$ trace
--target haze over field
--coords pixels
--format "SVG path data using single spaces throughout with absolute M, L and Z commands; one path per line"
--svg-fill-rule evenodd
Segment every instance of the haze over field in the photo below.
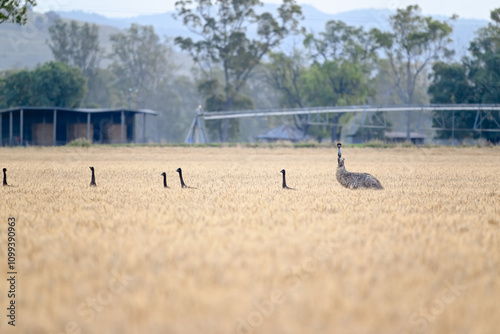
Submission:
M 139 10 L 130 13 L 134 15 L 120 16 L 112 15 L 113 11 L 102 10 L 111 6 L 92 6 L 92 2 L 86 5 L 78 2 L 72 2 L 65 5 L 48 7 L 42 1 L 39 6 L 35 7 L 35 12 L 43 12 L 49 9 L 53 10 L 64 19 L 93 23 L 100 25 L 100 40 L 105 49 L 110 53 L 109 40 L 110 34 L 116 33 L 118 29 L 126 29 L 133 23 L 144 25 L 153 25 L 158 35 L 173 38 L 177 36 L 194 36 L 180 21 L 173 18 L 174 9 L 169 7 L 163 11 L 155 11 L 148 13 Z M 49 38 L 48 28 L 51 21 L 47 19 L 40 19 L 34 23 L 37 29 L 16 27 L 6 24 L 0 25 L 0 70 L 26 67 L 31 68 L 46 61 L 54 59 L 46 42 Z M 318 33 L 324 30 L 326 23 L 330 20 L 340 20 L 349 25 L 388 30 L 387 17 L 395 12 L 395 7 L 383 7 L 369 6 L 349 9 L 335 13 L 322 11 L 323 6 L 302 5 L 304 19 L 301 23 L 307 30 Z M 474 37 L 476 30 L 487 25 L 489 12 L 493 8 L 489 7 L 484 10 L 485 16 L 474 17 L 466 15 L 460 15 L 454 26 L 452 37 L 457 60 L 466 53 L 469 43 Z M 297 45 L 301 45 L 301 38 L 293 36 L 286 39 L 281 47 L 285 51 Z M 443 12 L 429 13 L 442 20 L 451 15 Z M 187 69 L 191 66 L 190 62 L 185 63 L 183 57 L 177 57 L 178 61 Z M 263 10 L 275 11 L 277 5 L 267 4 Z M 105 58 L 101 65 L 106 66 L 109 64 Z M 423 13 L 427 14 L 426 7 L 422 7 Z M 115 7 L 124 9 L 126 5 L 120 6 Z
M 490 20 L 451 17 L 443 10 L 423 2 L 413 5 L 401 2 L 386 4 L 375 9 L 358 8 L 343 12 L 323 7 L 319 10 L 310 4 L 295 5 L 295 1 L 285 2 L 281 8 L 277 3 L 244 2 L 244 6 L 213 8 L 212 3 L 202 2 L 196 11 L 190 12 L 191 1 L 180 1 L 175 12 L 166 10 L 130 17 L 103 16 L 103 10 L 116 7 L 97 7 L 91 12 L 92 3 L 75 11 L 67 11 L 79 3 L 61 4 L 45 14 L 31 12 L 26 27 L 3 24 L 0 28 L 1 86 L 0 109 L 28 105 L 100 108 L 152 109 L 158 112 L 158 119 L 147 127 L 146 142 L 190 142 L 186 134 L 199 107 L 208 112 L 364 105 L 481 104 L 497 104 L 499 100 L 497 61 L 500 9 L 479 7 L 491 16 Z M 486 110 L 483 117 L 473 108 L 460 111 L 457 115 L 443 111 L 389 113 L 385 111 L 363 115 L 344 112 L 314 120 L 303 114 L 283 118 L 222 121 L 211 121 L 206 124 L 207 139 L 199 139 L 204 142 L 254 142 L 264 134 L 280 126 L 291 125 L 303 135 L 296 138 L 278 137 L 282 139 L 360 143 L 372 140 L 400 140 L 403 135 L 407 142 L 418 137 L 428 143 L 464 143 L 473 140 L 499 143 L 498 110 Z M 73 81 L 60 79 L 42 84 L 49 76 L 41 73 L 47 71 L 62 78 L 72 71 L 71 67 L 78 67 Z M 195 13 L 204 10 L 211 14 L 202 17 Z M 142 8 L 146 11 L 155 3 L 145 3 Z M 467 7 L 456 6 L 457 15 Z M 226 22 L 233 22 L 234 26 L 227 28 Z
M 374 0 L 338 1 L 309 0 L 297 2 L 302 5 L 311 5 L 324 13 L 333 14 L 355 10 L 370 8 L 379 9 L 387 9 L 392 10 L 406 6 L 410 4 L 417 4 L 424 9 L 423 13 L 427 15 L 441 15 L 450 16 L 455 13 L 464 18 L 473 18 L 487 20 L 489 19 L 489 11 L 492 6 L 492 2 L 487 0 L 481 0 L 472 2 L 462 1 L 454 2 L 451 6 L 449 2 L 443 2 L 428 0 L 416 0 L 412 1 L 404 0 L 395 1 L 387 0 Z M 104 2 L 96 0 L 76 0 L 66 1 L 40 0 L 37 7 L 44 11 L 50 10 L 63 11 L 81 10 L 86 12 L 97 13 L 110 17 L 130 17 L 145 14 L 156 14 L 174 10 L 176 0 L 151 0 L 139 2 L 128 0 L 123 1 L 113 0 Z M 263 3 L 274 4 L 280 4 L 281 0 L 264 0 Z

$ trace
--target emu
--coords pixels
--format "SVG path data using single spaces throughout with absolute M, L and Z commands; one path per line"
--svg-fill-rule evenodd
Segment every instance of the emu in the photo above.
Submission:
M 8 186 L 6 174 L 7 169 L 5 168 L 3 168 L 3 186 Z
M 95 187 L 96 185 L 95 178 L 94 167 L 88 167 L 90 168 L 92 172 L 92 176 L 90 184 L 91 188 L 92 186 Z
M 354 173 L 346 171 L 344 164 L 344 158 L 340 157 L 338 159 L 338 166 L 336 174 L 336 178 L 341 185 L 347 188 L 354 189 L 360 188 L 383 189 L 383 187 L 377 179 L 371 175 L 367 173 Z
M 296 189 L 288 187 L 286 184 L 286 176 L 285 178 L 286 171 L 283 169 L 279 172 L 283 174 L 283 180 L 282 185 L 283 189 L 285 189 L 296 190 Z
M 167 184 L 166 173 L 164 172 L 160 174 L 163 176 L 163 180 L 164 188 L 169 188 Z
M 175 171 L 179 173 L 180 180 L 181 184 L 181 188 L 184 188 L 197 189 L 186 185 L 184 182 L 182 174 L 182 172 L 181 168 L 179 168 Z

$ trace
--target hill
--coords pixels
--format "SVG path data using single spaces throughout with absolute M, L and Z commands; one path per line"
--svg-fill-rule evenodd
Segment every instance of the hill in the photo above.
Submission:
M 352 26 L 362 26 L 366 29 L 377 28 L 383 30 L 390 30 L 387 18 L 395 12 L 388 9 L 372 9 L 374 8 L 356 10 L 334 14 L 330 14 L 320 11 L 311 5 L 302 4 L 302 9 L 304 16 L 302 24 L 308 31 L 319 32 L 323 31 L 326 23 L 330 20 L 340 20 Z M 128 27 L 132 23 L 136 23 L 144 25 L 153 25 L 156 31 L 161 35 L 174 37 L 179 35 L 188 36 L 193 34 L 179 21 L 173 18 L 173 12 L 168 12 L 160 14 L 147 15 L 143 15 L 130 18 L 109 18 L 101 15 L 79 11 L 73 11 L 69 12 L 57 12 L 64 18 L 90 22 L 116 27 L 122 29 Z M 458 18 L 454 24 L 453 41 L 453 47 L 457 53 L 457 59 L 466 53 L 470 42 L 474 37 L 475 32 L 480 28 L 487 25 L 489 21 L 476 19 Z M 278 5 L 272 4 L 265 4 L 260 11 L 276 11 Z M 297 37 L 292 37 L 285 40 L 285 45 L 289 46 L 295 44 L 296 46 Z M 440 15 L 433 15 L 434 18 L 446 21 L 447 17 Z
M 30 13 L 30 18 L 27 25 L 22 26 L 11 24 L 0 24 L 0 70 L 28 68 L 28 70 L 53 59 L 52 53 L 47 43 L 50 37 L 48 29 L 59 16 L 53 12 L 42 14 L 36 13 Z M 120 32 L 119 28 L 103 24 L 99 24 L 99 38 L 101 47 L 108 53 L 111 49 L 111 44 L 109 40 L 111 35 Z M 105 59 L 100 64 L 106 66 L 110 61 Z M 70 21 L 70 19 L 61 17 L 63 20 Z M 76 21 L 85 22 L 81 20 Z
M 169 12 L 158 14 L 144 15 L 128 18 L 111 18 L 97 14 L 78 11 L 62 12 L 51 12 L 44 14 L 32 13 L 32 18 L 27 26 L 22 27 L 10 24 L 0 24 L 0 70 L 25 67 L 32 68 L 38 64 L 53 59 L 46 42 L 49 37 L 48 28 L 58 16 L 66 20 L 94 23 L 100 26 L 100 41 L 103 48 L 110 50 L 109 36 L 128 27 L 133 23 L 144 25 L 152 25 L 160 36 L 172 38 L 176 36 L 194 36 L 179 20 L 174 19 L 173 12 Z M 389 30 L 387 19 L 393 12 L 387 9 L 366 9 L 350 11 L 337 14 L 328 14 L 320 11 L 310 5 L 302 5 L 304 17 L 302 24 L 308 31 L 319 32 L 323 31 L 326 23 L 330 20 L 341 20 L 350 25 L 357 26 L 362 26 L 366 29 L 376 27 L 382 30 Z M 488 21 L 484 20 L 459 18 L 454 24 L 453 43 L 457 59 L 466 54 L 470 42 L 474 37 L 474 33 L 478 29 L 487 25 Z M 294 45 L 301 45 L 301 38 L 293 35 L 285 40 L 282 48 L 287 49 Z M 266 4 L 259 10 L 264 11 L 275 11 L 278 5 Z M 443 20 L 444 16 L 435 15 L 434 17 Z M 105 66 L 106 62 L 101 63 Z

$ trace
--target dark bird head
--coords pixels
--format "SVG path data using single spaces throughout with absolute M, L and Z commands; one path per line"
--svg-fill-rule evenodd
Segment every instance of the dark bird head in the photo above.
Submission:
M 181 168 L 178 168 L 176 171 L 176 172 L 181 173 L 182 172 Z
M 342 145 L 341 143 L 337 143 L 337 147 L 340 149 Z
M 284 174 L 285 172 L 285 170 L 283 169 L 279 172 Z
M 3 168 L 3 169 L 4 174 L 7 170 L 6 168 Z
M 160 174 L 163 176 L 166 176 L 166 173 L 164 172 Z
M 344 167 L 344 158 L 340 157 L 338 159 L 338 167 Z
M 94 171 L 94 167 L 88 167 L 93 171 Z

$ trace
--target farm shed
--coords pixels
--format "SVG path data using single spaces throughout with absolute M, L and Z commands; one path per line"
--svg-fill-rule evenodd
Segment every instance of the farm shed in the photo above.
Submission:
M 397 143 L 401 143 L 406 141 L 407 139 L 407 133 L 405 132 L 385 132 L 385 138 L 389 141 Z M 422 144 L 424 144 L 424 142 L 427 137 L 424 134 L 412 132 L 410 134 L 410 139 L 412 143 L 417 145 Z
M 105 144 L 139 142 L 144 141 L 146 116 L 150 115 L 155 116 L 159 114 L 155 111 L 146 109 L 137 110 L 119 109 L 76 109 L 53 107 L 18 107 L 0 110 L 0 146 L 7 145 L 64 145 L 77 138 L 85 138 L 91 142 Z M 143 129 L 139 132 L 143 135 L 139 138 L 138 124 L 137 119 L 142 116 Z
M 295 142 L 301 141 L 309 139 L 308 137 L 304 137 L 304 133 L 301 131 L 287 124 L 282 125 L 274 128 L 265 133 L 258 136 L 257 139 L 268 142 L 272 142 L 280 140 Z

